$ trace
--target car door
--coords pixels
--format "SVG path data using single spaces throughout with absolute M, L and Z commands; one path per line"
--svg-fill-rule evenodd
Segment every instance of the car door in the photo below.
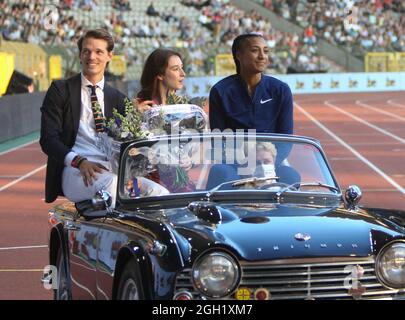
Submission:
M 68 228 L 70 259 L 70 269 L 72 288 L 72 298 L 75 299 L 95 300 L 97 298 L 96 285 L 96 272 L 97 258 L 98 236 L 100 219 L 95 219 L 87 222 L 82 216 L 78 220 L 72 221 Z
M 113 219 L 105 219 L 102 226 L 99 230 L 98 235 L 98 252 L 97 275 L 97 299 L 112 299 L 112 290 L 113 286 L 115 269 L 119 252 L 121 248 L 127 244 L 129 240 L 128 236 L 123 228 L 115 226 Z

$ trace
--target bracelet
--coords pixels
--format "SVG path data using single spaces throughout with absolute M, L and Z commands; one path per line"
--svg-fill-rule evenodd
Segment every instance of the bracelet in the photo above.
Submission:
M 80 155 L 78 155 L 74 157 L 71 163 L 71 166 L 78 169 L 81 163 L 85 160 L 87 160 L 87 158 L 79 156 Z
M 87 158 L 81 157 L 77 163 L 77 168 L 79 168 L 81 163 L 86 160 L 87 160 Z

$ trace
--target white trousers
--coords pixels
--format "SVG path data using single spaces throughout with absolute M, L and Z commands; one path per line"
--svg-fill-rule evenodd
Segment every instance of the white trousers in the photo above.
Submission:
M 114 209 L 116 200 L 117 180 L 117 175 L 111 172 L 96 173 L 97 180 L 93 181 L 93 185 L 85 186 L 84 182 L 79 170 L 75 168 L 71 167 L 65 167 L 63 171 L 62 180 L 62 189 L 67 199 L 74 202 L 78 202 L 92 199 L 98 191 L 102 189 L 109 192 L 112 198 L 112 206 Z M 96 161 L 98 162 L 107 168 L 111 168 L 110 162 L 100 161 Z

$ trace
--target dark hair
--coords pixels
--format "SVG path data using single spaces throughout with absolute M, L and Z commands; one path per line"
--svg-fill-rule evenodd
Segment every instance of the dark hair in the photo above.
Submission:
M 263 38 L 263 35 L 259 33 L 248 33 L 246 34 L 242 34 L 236 37 L 233 42 L 232 47 L 232 53 L 233 57 L 236 67 L 237 74 L 241 73 L 240 72 L 240 64 L 237 58 L 236 59 L 236 54 L 243 48 L 247 40 L 250 40 L 251 38 L 258 37 Z
M 81 53 L 82 49 L 83 41 L 88 38 L 92 38 L 105 40 L 107 43 L 107 51 L 110 52 L 113 50 L 114 46 L 114 42 L 113 38 L 110 33 L 107 30 L 99 28 L 101 29 L 97 29 L 89 30 L 78 40 L 77 46 L 78 44 L 79 53 Z
M 177 52 L 167 49 L 156 49 L 150 54 L 146 60 L 142 73 L 140 81 L 141 86 L 141 90 L 137 95 L 137 97 L 143 100 L 151 100 L 153 96 L 157 94 L 157 81 L 156 77 L 165 73 L 165 69 L 167 68 L 169 59 L 173 56 L 177 56 L 182 59 L 181 55 Z

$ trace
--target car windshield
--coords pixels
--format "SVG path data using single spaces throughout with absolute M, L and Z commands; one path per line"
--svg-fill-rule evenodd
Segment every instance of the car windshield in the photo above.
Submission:
M 340 190 L 335 181 L 322 152 L 316 143 L 309 139 L 274 135 L 264 135 L 260 136 L 239 134 L 218 135 L 212 134 L 167 136 L 138 142 L 130 145 L 123 154 L 119 190 L 121 199 L 131 199 L 187 193 L 212 192 L 235 190 L 271 191 L 281 193 L 292 191 L 301 192 L 339 194 Z

